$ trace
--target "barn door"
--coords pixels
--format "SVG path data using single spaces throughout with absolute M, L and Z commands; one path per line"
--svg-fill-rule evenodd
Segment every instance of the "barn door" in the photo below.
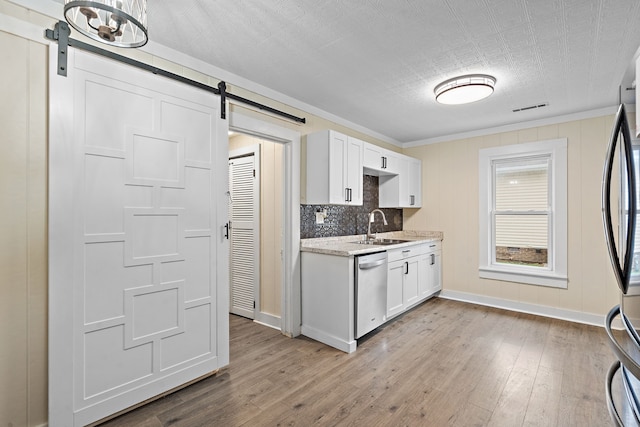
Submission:
M 259 290 L 259 254 L 260 250 L 259 241 L 259 186 L 257 180 L 257 165 L 254 154 L 229 160 L 229 170 L 230 204 L 229 215 L 231 228 L 230 257 L 230 312 L 239 315 L 253 319 L 255 318 L 255 303 Z
M 58 76 L 55 71 L 57 53 L 53 45 L 50 77 L 51 127 L 50 150 L 50 427 L 88 424 L 217 370 L 228 363 L 228 244 L 220 227 L 227 222 L 226 201 L 227 123 L 219 118 L 219 98 L 188 86 L 103 58 L 69 48 L 68 78 Z

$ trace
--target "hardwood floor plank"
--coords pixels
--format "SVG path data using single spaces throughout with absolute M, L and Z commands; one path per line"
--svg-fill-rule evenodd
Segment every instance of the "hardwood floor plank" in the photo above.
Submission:
M 606 371 L 614 357 L 607 345 L 604 329 L 435 298 L 402 315 L 360 340 L 357 351 L 347 354 L 304 337 L 289 339 L 277 331 L 236 316 L 230 316 L 230 365 L 215 375 L 105 423 L 107 427 L 132 426 L 158 427 L 237 426 L 307 426 L 311 425 L 382 426 L 611 426 L 606 407 L 603 385 Z
M 503 425 L 512 426 L 521 426 L 523 423 L 536 375 L 536 372 L 528 369 L 523 369 L 519 367 L 515 367 L 511 372 L 491 417 L 489 421 L 489 426 L 499 426 Z
M 549 369 L 545 366 L 541 366 L 538 370 L 531 395 L 529 399 L 523 426 L 532 427 L 549 426 L 553 426 L 557 425 L 558 415 L 561 397 L 561 388 L 563 375 L 562 371 Z

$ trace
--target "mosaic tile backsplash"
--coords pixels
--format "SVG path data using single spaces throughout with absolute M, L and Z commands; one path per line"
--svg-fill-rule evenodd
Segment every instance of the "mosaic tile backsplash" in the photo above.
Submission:
M 329 237 L 366 234 L 368 225 L 368 215 L 373 209 L 378 208 L 378 191 L 379 181 L 377 176 L 364 175 L 363 186 L 363 206 L 331 205 L 300 205 L 301 238 Z M 375 213 L 375 222 L 371 224 L 371 232 L 401 231 L 403 227 L 403 209 L 385 208 L 381 209 L 385 214 L 388 224 L 384 225 L 381 215 Z M 327 210 L 328 215 L 324 220 L 324 224 L 316 224 L 315 213 L 323 210 Z

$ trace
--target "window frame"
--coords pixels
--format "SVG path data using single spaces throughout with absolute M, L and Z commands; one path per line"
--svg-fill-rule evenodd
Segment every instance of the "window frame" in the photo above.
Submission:
M 568 280 L 567 271 L 567 138 L 487 148 L 479 150 L 479 277 L 484 278 L 567 289 Z M 547 253 L 548 265 L 544 267 L 499 263 L 495 262 L 495 221 L 496 211 L 494 211 L 495 191 L 495 164 L 509 161 L 514 162 L 531 160 L 533 158 L 548 158 L 549 209 L 546 214 L 548 219 Z M 531 210 L 531 212 L 512 211 L 513 214 L 535 214 L 540 212 Z M 508 211 L 499 211 L 502 215 Z

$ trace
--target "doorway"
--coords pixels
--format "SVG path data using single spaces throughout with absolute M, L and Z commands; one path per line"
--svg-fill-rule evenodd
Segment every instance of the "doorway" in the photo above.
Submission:
M 277 144 L 282 148 L 283 165 L 281 169 L 283 186 L 282 204 L 283 208 L 282 280 L 282 287 L 280 297 L 281 304 L 280 323 L 280 328 L 283 334 L 293 337 L 300 334 L 301 315 L 300 288 L 300 135 L 298 131 L 267 122 L 263 119 L 249 116 L 238 112 L 237 107 L 232 105 L 229 119 L 229 130 L 253 136 L 266 141 Z
M 284 153 L 283 144 L 243 133 L 234 132 L 230 137 L 229 172 L 231 249 L 230 254 L 230 312 L 253 319 L 257 322 L 279 329 L 281 324 L 283 277 L 284 233 Z

